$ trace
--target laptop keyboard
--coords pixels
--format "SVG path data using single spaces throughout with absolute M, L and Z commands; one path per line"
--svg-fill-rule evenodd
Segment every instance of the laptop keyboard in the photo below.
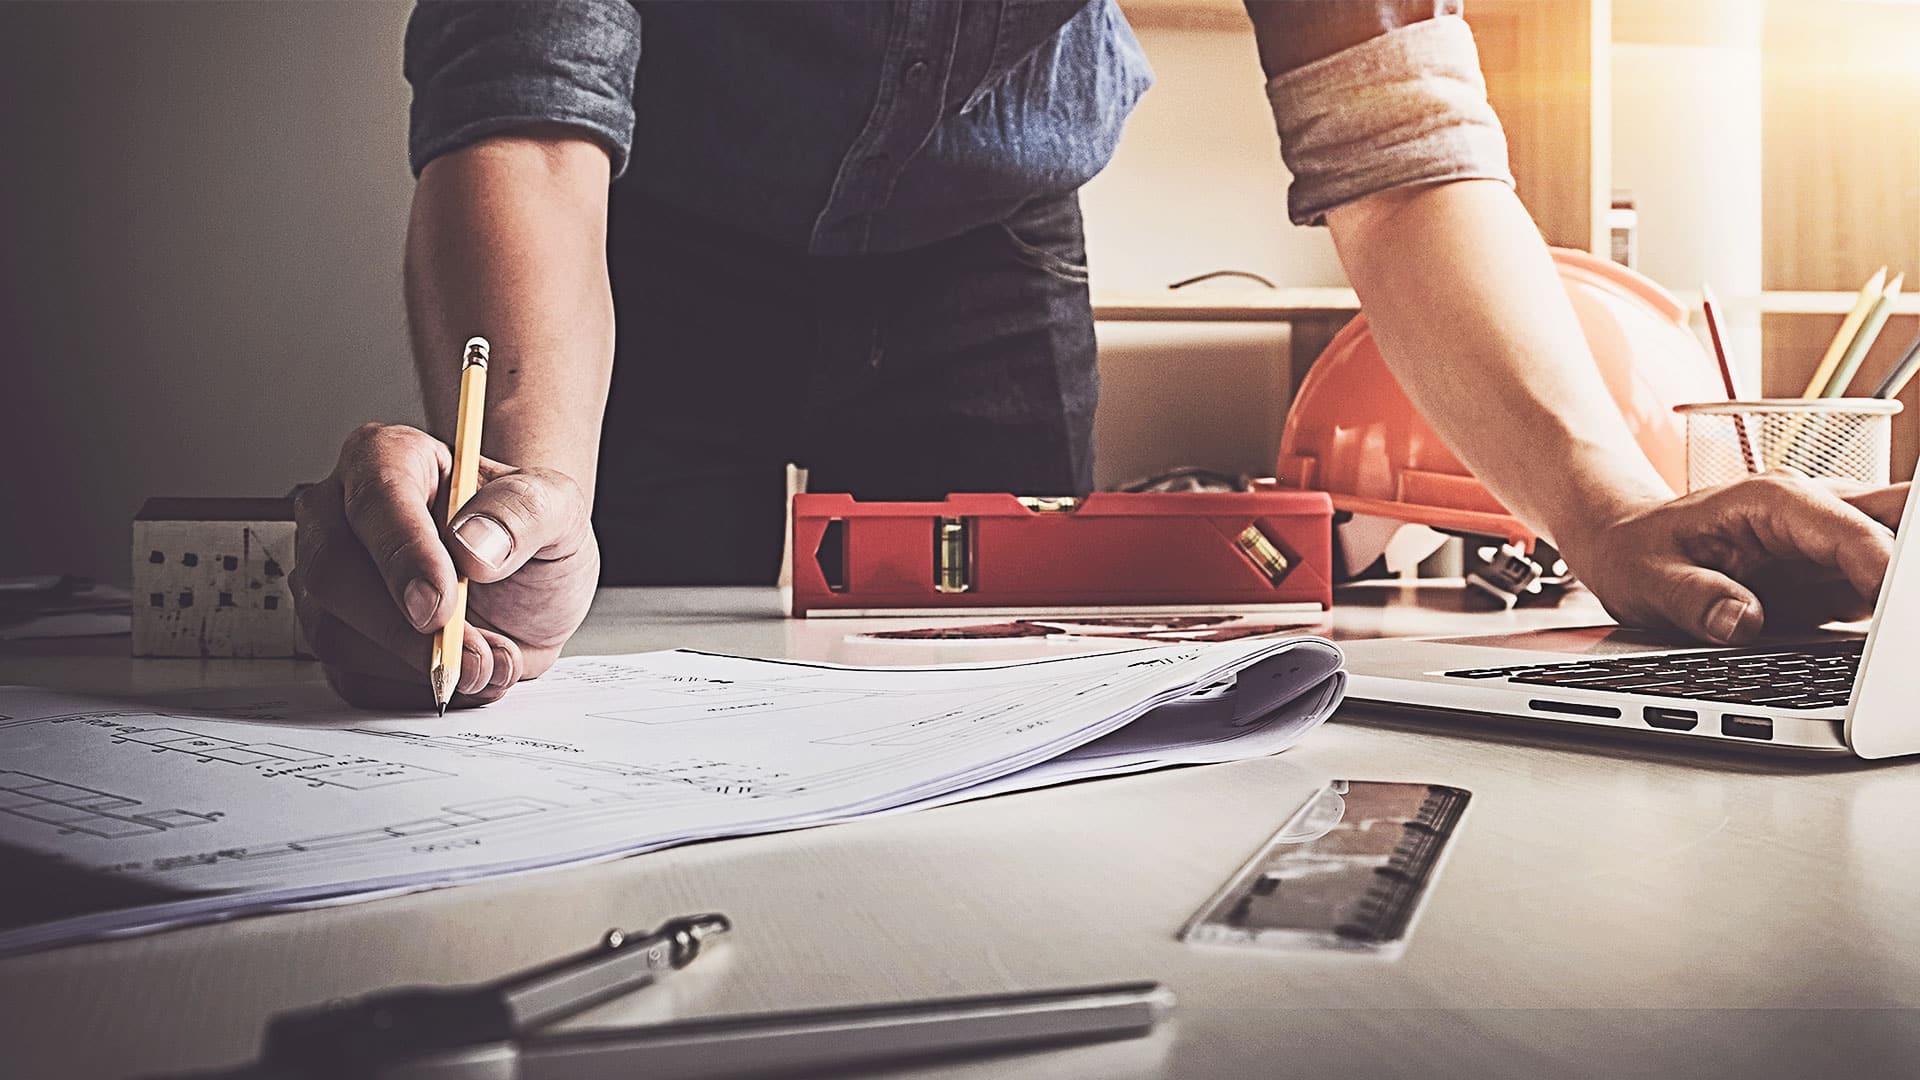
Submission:
M 1850 698 L 1864 639 L 1780 649 L 1730 649 L 1707 652 L 1649 655 L 1525 666 L 1447 671 L 1446 676 L 1465 679 L 1504 679 L 1521 684 L 1612 691 L 1793 709 L 1818 709 L 1845 706 Z

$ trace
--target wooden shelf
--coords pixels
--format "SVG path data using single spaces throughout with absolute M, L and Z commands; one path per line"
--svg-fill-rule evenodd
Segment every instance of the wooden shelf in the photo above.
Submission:
M 1352 289 L 1343 287 L 1295 287 L 1278 289 L 1238 290 L 1201 289 L 1148 292 L 1096 292 L 1092 298 L 1095 319 L 1114 321 L 1217 322 L 1291 322 L 1303 318 L 1333 315 L 1350 315 L 1359 311 L 1360 305 Z
M 1095 293 L 1092 303 L 1095 319 L 1110 322 L 1242 323 L 1285 323 L 1288 327 L 1284 360 L 1288 368 L 1291 389 L 1297 390 L 1312 364 L 1339 331 L 1360 309 L 1354 290 L 1343 287 L 1300 287 L 1277 289 L 1206 289 Z
M 1286 322 L 1305 317 L 1354 313 L 1361 309 L 1353 290 L 1343 287 L 1294 287 L 1270 290 L 1127 292 L 1103 292 L 1093 295 L 1094 317 L 1107 321 L 1229 322 Z M 1757 311 L 1766 315 L 1843 315 L 1851 310 L 1857 296 L 1856 292 L 1830 291 L 1768 291 L 1761 294 Z M 1920 292 L 1904 292 L 1895 299 L 1893 315 L 1920 315 Z M 1692 292 L 1674 293 L 1692 312 L 1700 310 L 1699 294 Z
M 1764 314 L 1844 315 L 1852 309 L 1858 296 L 1856 291 L 1774 291 L 1762 292 L 1759 309 Z M 1920 314 L 1920 294 L 1904 290 L 1894 301 L 1891 312 L 1897 315 L 1909 315 Z

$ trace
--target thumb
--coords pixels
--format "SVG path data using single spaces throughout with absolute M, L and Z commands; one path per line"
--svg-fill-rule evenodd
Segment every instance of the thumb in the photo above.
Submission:
M 1667 622 L 1697 639 L 1720 644 L 1738 644 L 1750 641 L 1761 631 L 1765 616 L 1759 598 L 1745 586 L 1721 573 L 1700 566 L 1681 566 L 1673 569 L 1653 585 L 1661 594 L 1652 602 Z
M 492 582 L 507 578 L 533 558 L 560 559 L 576 552 L 589 532 L 587 501 L 577 484 L 567 475 L 550 469 L 532 468 L 499 474 L 487 480 L 456 514 L 448 529 L 448 547 L 460 572 L 475 582 Z

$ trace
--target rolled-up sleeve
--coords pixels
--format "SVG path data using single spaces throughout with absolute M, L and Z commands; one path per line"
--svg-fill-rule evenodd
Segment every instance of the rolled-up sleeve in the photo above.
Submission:
M 1399 26 L 1310 62 L 1270 74 L 1267 91 L 1279 133 L 1283 159 L 1294 175 L 1288 198 L 1289 217 L 1298 225 L 1320 225 L 1333 208 L 1378 192 L 1409 185 L 1468 179 L 1492 179 L 1512 185 L 1505 136 L 1488 100 L 1475 41 L 1464 19 L 1445 13 Z M 1310 8 L 1311 4 L 1280 4 L 1279 8 Z
M 414 8 L 405 35 L 403 72 L 414 92 L 410 110 L 409 161 L 415 176 L 434 158 L 495 133 L 538 123 L 558 123 L 581 129 L 606 147 L 617 177 L 627 166 L 635 121 L 631 98 L 640 52 L 640 22 L 636 10 L 623 0 L 423 0 Z

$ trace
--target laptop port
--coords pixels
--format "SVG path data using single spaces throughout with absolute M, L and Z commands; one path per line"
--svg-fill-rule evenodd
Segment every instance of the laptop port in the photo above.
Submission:
M 1698 724 L 1698 715 L 1695 711 L 1679 709 L 1648 706 L 1644 709 L 1643 714 L 1646 724 L 1656 728 L 1677 731 L 1692 731 Z
M 1598 718 L 1619 718 L 1622 714 L 1620 709 L 1612 707 L 1574 702 L 1565 702 L 1535 699 L 1529 701 L 1529 708 L 1537 711 Z
M 1734 714 L 1722 714 L 1721 729 L 1724 735 L 1742 738 L 1771 741 L 1773 734 L 1773 719 L 1765 717 L 1746 716 Z

